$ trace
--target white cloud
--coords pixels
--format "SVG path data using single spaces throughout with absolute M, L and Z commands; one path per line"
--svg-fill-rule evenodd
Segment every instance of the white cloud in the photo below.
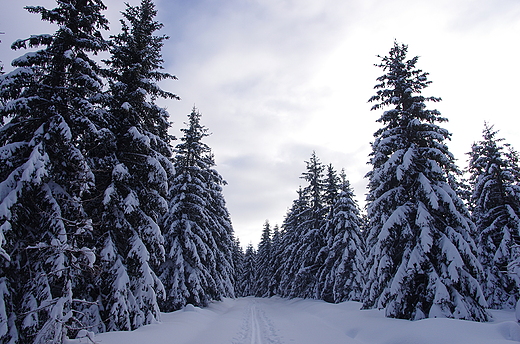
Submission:
M 496 7 L 493 1 L 380 1 L 272 1 L 225 2 L 216 11 L 212 11 L 213 1 L 197 2 L 196 10 L 180 15 L 183 33 L 167 51 L 178 56 L 171 67 L 183 73 L 181 79 L 170 86 L 190 104 L 197 103 L 203 114 L 203 120 L 214 134 L 208 141 L 215 151 L 219 170 L 230 183 L 225 192 L 236 230 L 244 243 L 258 240 L 263 222 L 266 218 L 279 223 L 296 195 L 300 175 L 305 169 L 304 162 L 314 149 L 324 163 L 332 162 L 338 169 L 346 168 L 361 204 L 364 198 L 368 155 L 379 115 L 366 102 L 373 93 L 372 88 L 382 71 L 372 65 L 379 61 L 376 55 L 386 55 L 394 39 L 410 45 L 410 56 L 421 55 L 418 66 L 431 74 L 432 86 L 424 93 L 442 97 L 446 101 L 436 105 L 451 122 L 446 126 L 453 132 L 452 150 L 465 167 L 465 155 L 472 141 L 479 139 L 484 118 L 495 122 L 511 143 L 518 135 L 518 130 L 508 124 L 515 109 L 500 99 L 505 94 L 511 102 L 517 89 L 512 82 L 519 72 L 513 60 L 519 29 L 511 14 L 519 10 L 520 5 L 511 1 Z M 161 3 L 165 10 L 172 5 Z

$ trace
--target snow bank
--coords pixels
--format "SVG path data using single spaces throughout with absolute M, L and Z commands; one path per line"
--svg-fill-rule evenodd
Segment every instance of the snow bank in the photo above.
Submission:
M 463 344 L 510 344 L 520 341 L 520 327 L 516 321 L 514 311 L 491 311 L 494 317 L 493 322 L 483 323 L 440 318 L 411 321 L 385 318 L 382 310 L 360 310 L 361 303 L 351 302 L 332 304 L 316 300 L 247 297 L 249 298 L 226 299 L 222 302 L 214 302 L 209 307 L 202 309 L 189 305 L 182 310 L 161 315 L 162 322 L 143 327 L 131 332 L 115 332 L 100 334 L 95 337 L 96 342 L 102 344 L 136 344 L 149 343 L 202 344 L 206 343 L 255 344 L 269 343 L 274 344 L 290 343 L 301 344 L 440 344 L 452 343 Z M 74 343 L 87 343 L 86 339 L 70 341 Z

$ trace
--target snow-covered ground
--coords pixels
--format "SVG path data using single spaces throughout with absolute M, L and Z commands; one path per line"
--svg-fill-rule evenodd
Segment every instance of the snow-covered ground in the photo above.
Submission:
M 520 327 L 515 319 L 514 312 L 502 311 L 492 311 L 494 321 L 487 323 L 481 323 L 449 319 L 427 319 L 413 322 L 409 321 L 385 318 L 383 312 L 378 310 L 360 310 L 360 304 L 353 302 L 334 304 L 313 300 L 247 297 L 216 302 L 203 309 L 197 308 L 190 305 L 182 310 L 171 313 L 163 314 L 161 323 L 145 326 L 131 332 L 115 332 L 100 334 L 93 339 L 100 344 L 160 344 L 164 343 L 179 344 L 332 344 L 493 344 L 510 344 L 520 341 Z

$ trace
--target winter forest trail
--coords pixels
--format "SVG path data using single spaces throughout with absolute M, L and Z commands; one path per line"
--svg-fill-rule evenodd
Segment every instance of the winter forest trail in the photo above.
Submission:
M 363 343 L 354 339 L 350 336 L 328 324 L 321 318 L 312 314 L 312 301 L 302 302 L 298 299 L 292 300 L 286 300 L 278 298 L 262 298 L 246 297 L 214 303 L 203 309 L 189 305 L 183 310 L 162 315 L 162 323 L 150 325 L 131 332 L 117 332 L 101 334 L 96 337 L 98 344 L 124 343 L 129 344 L 155 343 L 174 344 L 303 344 L 307 343 L 350 344 Z
M 354 302 L 331 304 L 316 300 L 246 297 L 215 302 L 203 309 L 189 305 L 182 310 L 171 313 L 163 313 L 161 323 L 145 326 L 130 332 L 115 332 L 100 334 L 95 337 L 95 342 L 99 344 L 284 344 L 400 344 L 408 343 L 421 344 L 444 344 L 448 343 L 467 344 L 511 344 L 520 342 L 520 326 L 515 322 L 513 312 L 501 311 L 494 312 L 495 321 L 488 323 L 481 323 L 448 319 L 427 319 L 415 322 L 385 318 L 382 310 L 360 310 L 361 304 Z
M 253 344 L 282 343 L 277 330 L 273 325 L 271 319 L 266 314 L 258 299 L 251 298 L 248 306 L 246 310 L 241 329 L 238 338 L 233 341 L 233 344 Z

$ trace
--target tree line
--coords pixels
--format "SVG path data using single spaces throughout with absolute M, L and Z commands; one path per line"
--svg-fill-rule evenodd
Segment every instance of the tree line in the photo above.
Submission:
M 394 42 L 392 49 L 376 66 L 384 71 L 375 87 L 376 93 L 369 101 L 373 103 L 372 110 L 384 110 L 378 121 L 382 126 L 374 134 L 369 163 L 373 169 L 366 176 L 369 180 L 365 212 L 360 210 L 344 171 L 338 174 L 332 165 L 324 165 L 313 152 L 301 177 L 307 183 L 301 187 L 280 228 L 265 222 L 258 248 L 249 245 L 237 265 L 241 270 L 237 293 L 242 295 L 295 297 L 321 299 L 329 302 L 360 301 L 364 309 L 377 308 L 384 309 L 386 316 L 413 320 L 434 316 L 487 322 L 491 317 L 487 309 L 513 309 L 519 300 L 520 244 L 520 170 L 517 152 L 501 138 L 490 124 L 485 124 L 482 139 L 472 145 L 466 170 L 460 171 L 446 143 L 452 135 L 438 124 L 448 121 L 438 111 L 427 109 L 426 103 L 441 101 L 436 97 L 425 97 L 421 93 L 431 82 L 426 73 L 416 67 L 418 57 L 406 58 L 408 46 Z
M 35 35 L 12 43 L 12 49 L 39 48 L 33 52 L 27 52 L 12 62 L 13 70 L 0 76 L 0 335 L 0 343 L 61 343 L 67 338 L 91 338 L 97 332 L 135 329 L 160 319 L 160 311 L 176 310 L 190 303 L 203 306 L 210 301 L 234 296 L 234 264 L 231 253 L 235 246 L 234 234 L 222 191 L 225 181 L 214 168 L 215 164 L 211 149 L 201 141 L 208 133 L 200 123 L 201 115 L 195 107 L 189 115 L 180 142 L 174 148 L 170 130 L 169 114 L 156 104 L 157 98 L 180 99 L 177 95 L 159 88 L 158 81 L 176 78 L 162 71 L 161 49 L 167 37 L 155 34 L 163 26 L 155 20 L 156 10 L 152 0 L 141 0 L 139 7 L 127 5 L 122 13 L 121 32 L 105 40 L 100 32 L 108 29 L 108 22 L 101 12 L 106 9 L 101 0 L 59 0 L 54 10 L 32 5 L 25 8 L 59 27 L 54 34 Z M 110 57 L 101 64 L 92 58 L 100 52 L 109 52 Z

